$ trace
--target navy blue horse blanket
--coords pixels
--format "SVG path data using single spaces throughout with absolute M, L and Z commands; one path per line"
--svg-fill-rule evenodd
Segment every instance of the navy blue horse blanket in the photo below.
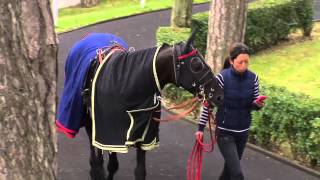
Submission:
M 129 148 L 138 144 L 144 150 L 151 150 L 159 145 L 159 122 L 152 120 L 155 118 L 160 118 L 160 112 L 161 104 L 159 100 L 161 90 L 156 68 L 156 61 L 158 53 L 161 47 L 153 47 L 141 51 L 131 52 L 118 50 L 111 54 L 109 53 L 99 66 L 95 74 L 92 84 L 92 94 L 91 98 L 92 118 L 93 125 L 92 130 L 92 143 L 95 147 L 112 152 L 127 153 Z
M 126 49 L 128 49 L 127 43 L 119 37 L 111 34 L 103 33 L 91 33 L 75 44 L 71 49 L 66 60 L 65 69 L 65 77 L 64 88 L 63 93 L 60 99 L 56 120 L 56 124 L 57 130 L 62 132 L 71 138 L 75 137 L 79 130 L 85 123 L 85 111 L 83 105 L 83 100 L 81 94 L 84 84 L 85 78 L 91 63 L 97 56 L 97 51 L 116 45 L 120 45 Z

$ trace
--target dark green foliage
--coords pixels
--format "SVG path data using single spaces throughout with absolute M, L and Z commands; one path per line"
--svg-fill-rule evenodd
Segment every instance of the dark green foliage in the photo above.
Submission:
M 289 93 L 285 88 L 281 88 L 272 86 L 263 86 L 261 94 L 269 95 L 269 97 L 263 110 L 253 113 L 253 123 L 252 125 L 250 141 L 270 150 L 275 150 L 280 149 L 280 147 L 284 142 L 289 144 L 290 150 L 293 156 L 299 160 L 307 160 L 311 163 L 320 162 L 320 103 L 319 99 L 312 99 L 307 96 L 300 94 Z
M 261 6 L 257 8 L 249 9 L 247 16 L 247 21 L 245 39 L 245 43 L 249 46 L 253 53 L 270 47 L 282 41 L 287 39 L 290 32 L 298 28 L 302 29 L 305 36 L 309 36 L 312 30 L 313 24 L 312 19 L 313 13 L 312 4 L 313 0 L 295 0 L 292 2 L 286 2 L 286 1 L 272 5 L 272 3 L 268 3 L 265 7 Z M 194 15 L 192 19 L 192 29 L 198 29 L 198 34 L 196 42 L 198 48 L 204 55 L 206 50 L 208 27 L 208 12 L 203 13 L 199 13 Z
M 294 5 L 297 16 L 296 20 L 297 24 L 297 26 L 303 30 L 304 37 L 305 36 L 310 36 L 313 26 L 313 0 L 293 0 Z
M 245 38 L 245 44 L 247 44 L 253 52 L 267 48 L 278 43 L 279 41 L 287 39 L 288 36 L 291 30 L 296 27 L 292 25 L 295 23 L 295 10 L 292 5 L 292 3 L 284 3 L 276 5 L 258 8 L 248 10 L 246 31 Z M 207 40 L 208 24 L 208 13 L 207 12 L 203 13 L 199 13 L 194 15 L 192 21 L 192 29 L 197 29 L 199 30 L 197 38 L 197 46 L 203 54 L 206 49 Z
M 197 31 L 196 37 L 197 37 L 195 41 L 195 45 L 200 52 L 204 55 L 206 54 L 207 37 L 208 31 L 208 12 L 204 12 L 206 13 L 199 13 L 194 15 L 191 22 L 192 26 L 192 29 Z
M 294 27 L 293 25 L 295 21 L 295 12 L 292 3 L 279 4 L 280 5 L 254 9 L 248 11 L 247 20 L 246 33 L 245 38 L 245 42 L 251 49 L 254 52 L 267 48 L 278 43 L 279 41 L 286 40 L 290 32 Z
M 166 27 L 160 27 L 157 31 L 156 35 L 157 45 L 161 45 L 163 43 L 171 44 L 180 42 L 181 41 L 187 41 L 187 40 L 191 33 L 191 29 L 189 28 L 184 28 Z

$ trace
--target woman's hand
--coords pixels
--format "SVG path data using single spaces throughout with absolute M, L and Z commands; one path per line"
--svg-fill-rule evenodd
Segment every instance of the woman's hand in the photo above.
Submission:
M 264 100 L 268 98 L 269 97 L 265 96 L 261 95 L 263 96 L 258 96 L 258 97 L 254 102 L 257 106 L 261 108 L 262 107 L 264 106 Z
M 197 131 L 195 134 L 197 140 L 202 140 L 203 138 L 203 132 L 201 131 Z

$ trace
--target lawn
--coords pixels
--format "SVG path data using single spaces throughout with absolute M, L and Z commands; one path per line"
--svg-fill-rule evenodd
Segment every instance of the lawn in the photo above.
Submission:
M 252 56 L 252 59 L 250 68 L 259 75 L 260 79 L 263 83 L 273 84 L 277 86 L 285 86 L 290 91 L 303 93 L 315 98 L 320 98 L 320 22 L 316 23 L 316 24 L 311 38 L 302 38 L 298 32 L 290 36 L 291 41 L 283 43 L 270 49 Z
M 91 8 L 84 8 L 76 7 L 61 9 L 59 11 L 58 25 L 56 27 L 56 32 L 63 32 L 78 28 L 84 26 L 103 21 L 121 17 L 152 11 L 171 7 L 173 4 L 173 0 L 147 0 L 144 8 L 140 7 L 140 0 L 102 0 L 99 5 Z M 210 0 L 194 0 L 194 3 L 200 3 L 207 2 Z

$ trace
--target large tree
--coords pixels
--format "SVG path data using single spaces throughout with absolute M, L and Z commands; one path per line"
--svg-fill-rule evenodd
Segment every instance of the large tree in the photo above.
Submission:
M 176 27 L 190 27 L 191 23 L 192 13 L 193 0 L 175 0 L 172 8 L 171 21 L 171 26 Z
M 91 7 L 98 5 L 100 2 L 100 0 L 81 0 L 81 7 L 86 7 L 84 8 Z
M 207 53 L 207 59 L 209 64 L 215 73 L 219 72 L 223 66 L 224 61 L 228 54 L 229 49 L 231 45 L 236 42 L 243 42 L 245 33 L 247 9 L 248 4 L 246 0 L 212 0 L 210 7 L 208 27 Z
M 50 4 L 49 0 L 21 0 L 17 1 L 7 0 L 1 0 L 0 3 L 0 98 L 0 180 L 47 180 L 56 179 L 56 152 L 57 150 L 56 137 L 54 126 L 56 103 L 57 59 L 57 39 L 53 26 L 53 20 L 50 8 Z

